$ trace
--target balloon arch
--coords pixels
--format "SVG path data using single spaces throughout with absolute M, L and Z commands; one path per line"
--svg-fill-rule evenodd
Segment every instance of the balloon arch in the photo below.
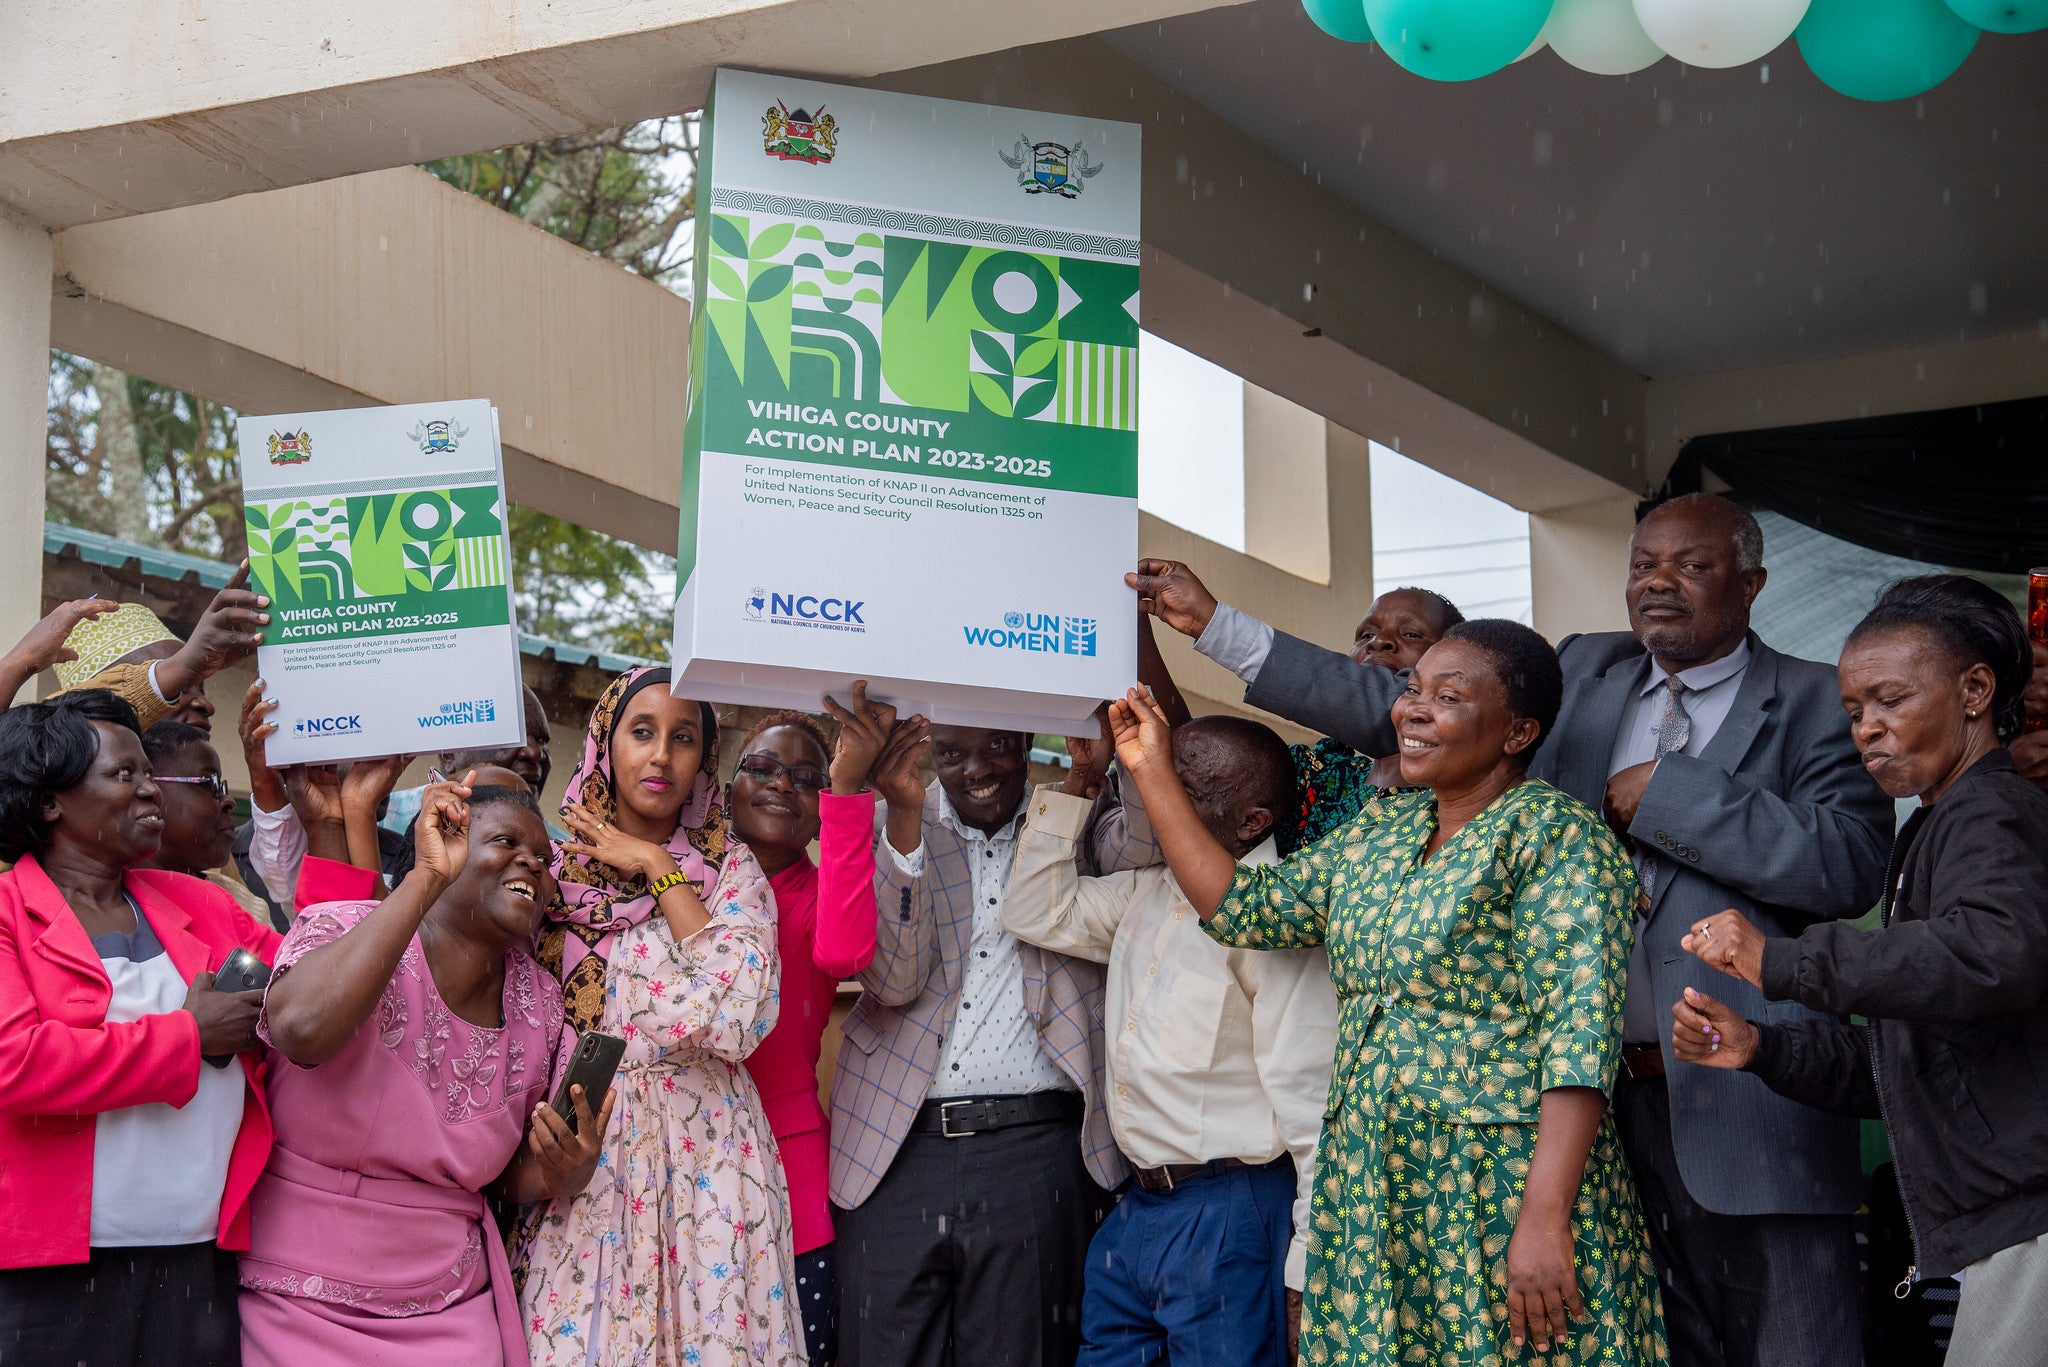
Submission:
M 1621 75 L 1640 70 L 1669 55 L 1686 64 L 1714 69 L 1755 62 L 1792 37 L 1809 67 L 1822 82 L 1844 95 L 1873 102 L 1909 98 L 1937 86 L 1960 67 L 1982 32 L 2023 33 L 2048 28 L 2048 0 L 1303 0 L 1304 10 L 1326 34 L 1351 42 L 1378 42 L 1402 67 L 1432 80 L 1461 81 L 1485 76 L 1547 45 L 1573 67 L 1596 74 Z

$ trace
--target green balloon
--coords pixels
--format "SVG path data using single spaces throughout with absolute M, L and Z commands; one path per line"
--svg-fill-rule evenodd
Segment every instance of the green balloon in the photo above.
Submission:
M 2048 0 L 1947 0 L 1948 7 L 1967 22 L 1980 28 L 2007 34 L 2026 33 L 2048 28 Z
M 1529 48 L 1548 18 L 1553 0 L 1364 0 L 1365 15 L 1382 48 L 1403 67 L 1419 75 L 1444 82 L 1479 78 L 1507 66 Z
M 1980 29 L 1962 20 L 1943 0 L 1814 0 L 1795 31 L 1796 42 L 1811 71 L 1825 84 L 1840 93 L 1865 101 L 1890 101 L 1918 95 L 1941 83 L 1958 69 L 1975 45 Z
M 1373 42 L 1374 36 L 1363 10 L 1362 0 L 1302 0 L 1303 7 L 1309 18 L 1326 34 L 1348 42 L 1361 43 Z

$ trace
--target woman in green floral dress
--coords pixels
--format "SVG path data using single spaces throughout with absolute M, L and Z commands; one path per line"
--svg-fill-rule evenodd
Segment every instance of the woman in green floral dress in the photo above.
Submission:
M 1422 659 L 1394 712 L 1405 791 L 1369 797 L 1353 822 L 1276 866 L 1239 868 L 1202 828 L 1171 769 L 1164 721 L 1138 691 L 1111 709 L 1119 759 L 1138 785 L 1169 864 L 1215 940 L 1249 949 L 1326 945 L 1341 1003 L 1337 1057 L 1319 1154 L 1301 1358 L 1320 1367 L 1502 1367 L 1513 1365 L 1632 1367 L 1668 1361 L 1654 1271 L 1633 1186 L 1604 1106 L 1618 1064 L 1623 976 L 1632 941 L 1634 878 L 1617 840 L 1595 811 L 1524 773 L 1559 704 L 1562 677 L 1543 638 L 1512 622 L 1482 621 L 1457 626 Z

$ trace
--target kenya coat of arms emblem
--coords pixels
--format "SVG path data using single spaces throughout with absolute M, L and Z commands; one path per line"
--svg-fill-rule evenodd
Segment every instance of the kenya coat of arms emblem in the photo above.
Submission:
M 837 122 L 822 106 L 815 115 L 801 108 L 792 111 L 780 101 L 763 115 L 764 152 L 777 159 L 815 164 L 831 162 L 836 152 Z
M 287 431 L 270 433 L 267 439 L 268 460 L 274 465 L 287 465 L 307 462 L 310 458 L 310 435 L 304 429 L 296 432 Z
M 1106 162 L 1092 160 L 1081 143 L 1069 145 L 1046 141 L 1034 142 L 1021 137 L 1010 151 L 997 150 L 999 158 L 1018 173 L 1018 184 L 1029 194 L 1052 193 L 1068 199 L 1077 198 L 1085 188 L 1084 181 L 1097 175 L 1105 168 Z

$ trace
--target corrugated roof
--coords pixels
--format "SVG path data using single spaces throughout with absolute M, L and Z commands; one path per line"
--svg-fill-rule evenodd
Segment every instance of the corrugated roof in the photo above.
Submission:
M 233 574 L 233 567 L 218 561 L 173 550 L 149 546 L 78 527 L 46 522 L 44 530 L 44 553 L 57 556 L 73 550 L 81 561 L 119 569 L 134 567 L 141 574 L 160 579 L 191 582 L 215 590 L 225 586 Z M 654 661 L 572 644 L 522 631 L 519 635 L 521 653 L 577 666 L 587 665 L 616 674 Z
M 218 590 L 232 577 L 233 568 L 221 562 L 166 549 L 147 546 L 81 528 L 46 522 L 44 530 L 45 554 L 61 554 L 68 548 L 75 550 L 80 560 L 119 569 L 134 563 L 141 573 L 157 578 L 192 582 Z

